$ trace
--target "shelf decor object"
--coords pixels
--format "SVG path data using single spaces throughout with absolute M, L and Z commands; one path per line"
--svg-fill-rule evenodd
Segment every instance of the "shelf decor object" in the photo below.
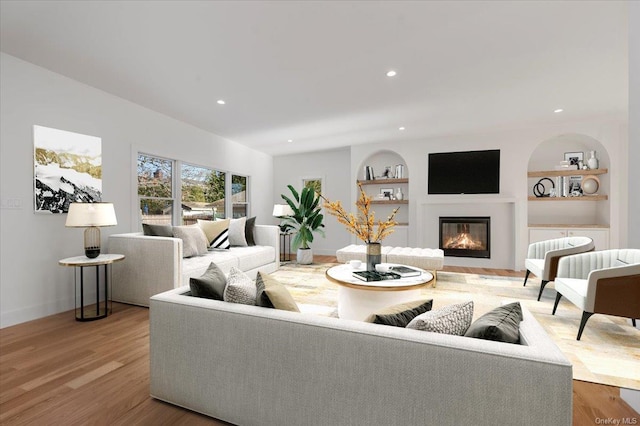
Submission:
M 101 239 L 99 227 L 118 225 L 113 204 L 111 203 L 101 202 L 99 203 L 70 203 L 69 209 L 65 225 L 67 227 L 85 227 L 84 238 L 85 254 L 87 258 L 93 259 L 100 255 L 100 249 Z

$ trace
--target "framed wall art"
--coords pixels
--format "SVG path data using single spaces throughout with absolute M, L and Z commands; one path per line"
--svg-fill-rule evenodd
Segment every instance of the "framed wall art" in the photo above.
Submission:
M 36 213 L 67 213 L 71 202 L 102 202 L 101 138 L 35 125 L 33 129 L 34 141 L 34 209 Z

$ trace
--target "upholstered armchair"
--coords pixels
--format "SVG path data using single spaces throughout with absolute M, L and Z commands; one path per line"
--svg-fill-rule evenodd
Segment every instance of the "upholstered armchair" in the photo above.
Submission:
M 633 326 L 637 325 L 635 320 L 640 317 L 640 249 L 614 249 L 568 256 L 560 259 L 557 276 L 555 280 L 555 287 L 557 294 L 552 313 L 554 315 L 562 295 L 583 311 L 577 338 L 579 341 L 587 321 L 595 313 L 631 318 Z
M 526 273 L 523 286 L 526 286 L 527 280 L 531 272 L 542 280 L 539 293 L 537 301 L 539 301 L 543 291 L 548 282 L 554 281 L 557 273 L 558 265 L 558 261 L 564 256 L 592 251 L 594 250 L 594 244 L 591 238 L 579 236 L 574 237 L 567 237 L 541 241 L 529 244 L 527 257 L 525 260 Z

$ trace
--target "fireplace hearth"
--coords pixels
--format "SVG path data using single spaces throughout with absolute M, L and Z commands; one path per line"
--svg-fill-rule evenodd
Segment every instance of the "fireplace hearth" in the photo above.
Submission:
M 439 246 L 444 252 L 444 256 L 483 258 L 490 258 L 490 217 L 439 217 Z

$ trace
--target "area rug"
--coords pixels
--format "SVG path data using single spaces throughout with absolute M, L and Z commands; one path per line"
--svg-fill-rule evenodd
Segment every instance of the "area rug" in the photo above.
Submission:
M 633 389 L 640 389 L 640 330 L 633 327 L 629 319 L 603 315 L 594 315 L 589 321 L 579 342 L 576 337 L 581 316 L 581 311 L 565 299 L 561 300 L 555 316 L 551 314 L 556 293 L 551 282 L 545 289 L 540 301 L 536 300 L 539 289 L 540 281 L 534 277 L 529 279 L 527 286 L 523 287 L 521 278 L 505 277 L 447 272 L 438 272 L 436 288 L 422 288 L 423 297 L 434 299 L 434 308 L 470 300 L 474 301 L 474 319 L 505 302 L 518 301 L 530 311 L 573 365 L 573 379 Z M 272 275 L 286 285 L 303 312 L 337 317 L 338 286 L 325 278 L 325 271 L 334 264 L 326 263 L 307 265 L 287 263 Z

